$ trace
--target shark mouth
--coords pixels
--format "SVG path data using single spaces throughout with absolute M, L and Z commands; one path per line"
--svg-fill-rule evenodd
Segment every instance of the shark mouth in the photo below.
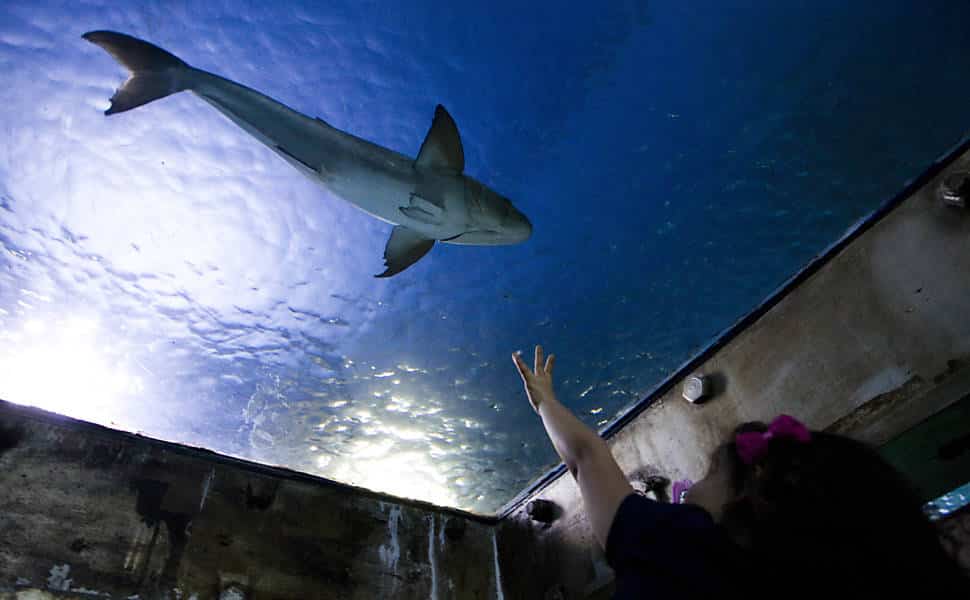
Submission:
M 482 230 L 473 230 L 445 239 L 439 241 L 446 243 L 476 245 L 503 245 L 511 243 L 506 234 L 499 231 L 480 229 Z

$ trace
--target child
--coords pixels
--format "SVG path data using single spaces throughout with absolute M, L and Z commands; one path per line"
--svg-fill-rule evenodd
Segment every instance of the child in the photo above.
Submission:
M 542 348 L 536 346 L 534 370 L 530 370 L 517 354 L 513 356 L 532 406 L 540 416 L 550 439 L 579 487 L 592 529 L 616 574 L 616 599 L 739 592 L 747 596 L 870 595 L 918 591 L 921 595 L 944 594 L 965 598 L 970 586 L 954 562 L 946 556 L 932 525 L 921 512 L 921 501 L 904 479 L 871 448 L 845 437 L 810 431 L 792 417 L 782 416 L 768 424 L 749 423 L 739 426 L 732 437 L 714 451 L 707 476 L 688 490 L 685 504 L 658 503 L 634 493 L 604 441 L 557 400 L 552 387 L 553 355 L 544 361 Z

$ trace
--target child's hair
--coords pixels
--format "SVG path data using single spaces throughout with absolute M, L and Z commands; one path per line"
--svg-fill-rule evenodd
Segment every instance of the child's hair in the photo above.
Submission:
M 922 502 L 912 486 L 870 446 L 846 437 L 814 431 L 809 442 L 775 437 L 769 441 L 766 452 L 752 464 L 746 464 L 740 459 L 734 437 L 740 433 L 767 431 L 767 425 L 758 422 L 739 425 L 731 441 L 719 448 L 719 460 L 726 460 L 734 497 L 724 508 L 721 524 L 752 554 L 756 576 L 769 578 L 793 591 L 848 589 L 896 592 L 913 589 L 951 591 L 970 588 L 958 566 L 944 551 L 935 528 L 922 512 Z

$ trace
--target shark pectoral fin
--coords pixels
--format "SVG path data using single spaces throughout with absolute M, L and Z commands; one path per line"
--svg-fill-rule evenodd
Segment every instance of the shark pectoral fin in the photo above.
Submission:
M 436 241 L 427 238 L 405 227 L 395 226 L 387 243 L 384 254 L 386 270 L 375 277 L 382 278 L 390 277 L 401 272 L 419 260 L 430 251 Z
M 419 208 L 411 207 L 399 207 L 400 212 L 409 218 L 426 224 L 433 225 L 439 224 L 441 222 L 432 214 Z
M 441 217 L 443 210 L 440 206 L 424 198 L 417 194 L 411 194 L 410 199 L 410 205 L 407 207 L 399 207 L 401 213 L 410 218 L 426 224 L 435 225 L 441 224 Z
M 411 194 L 410 195 L 410 202 L 411 206 L 425 211 L 437 216 L 441 215 L 444 209 L 442 205 L 426 198 L 420 193 L 416 192 Z
M 458 129 L 453 119 L 442 105 L 437 105 L 433 122 L 415 162 L 415 166 L 420 169 L 442 169 L 453 170 L 459 173 L 464 171 L 464 158 L 462 145 Z

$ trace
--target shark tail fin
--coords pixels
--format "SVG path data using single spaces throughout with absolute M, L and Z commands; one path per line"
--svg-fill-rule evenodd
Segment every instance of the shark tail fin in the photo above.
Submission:
M 108 115 L 123 112 L 180 91 L 187 89 L 189 66 L 174 55 L 152 44 L 134 37 L 111 31 L 91 31 L 81 36 L 86 40 L 99 46 L 110 54 L 131 72 L 130 76 L 111 98 L 111 106 L 104 113 Z

